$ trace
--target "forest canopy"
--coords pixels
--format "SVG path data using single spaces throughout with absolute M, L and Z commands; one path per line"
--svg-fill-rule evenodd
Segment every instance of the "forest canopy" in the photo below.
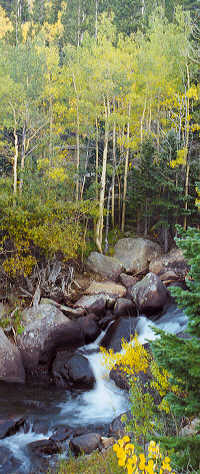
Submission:
M 108 253 L 110 235 L 125 231 L 157 239 L 168 250 L 176 233 L 176 224 L 187 226 L 198 226 L 199 218 L 198 210 L 200 173 L 199 147 L 200 121 L 199 45 L 200 33 L 198 2 L 185 0 L 160 2 L 117 0 L 75 0 L 71 1 L 19 0 L 0 0 L 0 170 L 1 253 L 6 272 L 14 275 L 30 273 L 38 258 L 38 252 L 50 258 L 60 252 L 66 260 L 95 248 Z

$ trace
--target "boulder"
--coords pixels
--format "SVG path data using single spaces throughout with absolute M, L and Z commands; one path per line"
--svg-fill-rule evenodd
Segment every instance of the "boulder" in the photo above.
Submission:
M 54 441 L 57 443 L 61 443 L 65 441 L 70 438 L 73 434 L 73 431 L 71 427 L 67 426 L 61 426 L 57 428 L 56 428 L 53 433 L 51 437 L 49 439 Z
M 112 437 L 101 437 L 101 442 L 104 449 L 108 449 L 112 447 L 114 445 L 115 441 L 116 440 Z
M 125 269 L 127 273 L 137 274 L 146 272 L 149 268 L 149 263 L 154 259 L 160 257 L 162 252 L 161 248 L 158 244 L 147 239 L 141 238 L 125 238 L 118 241 L 115 247 L 114 257 L 122 264 Z
M 110 281 L 105 281 L 99 282 L 93 281 L 88 288 L 85 293 L 89 295 L 103 294 L 107 294 L 116 297 L 121 298 L 125 296 L 126 294 L 126 288 L 120 284 Z
M 93 372 L 89 363 L 88 359 L 82 355 L 77 353 L 75 354 L 70 354 L 64 351 L 57 354 L 52 366 L 52 372 L 55 381 L 57 385 L 73 389 L 88 389 L 92 388 L 95 382 L 95 378 Z
M 117 280 L 119 277 L 120 273 L 122 273 L 123 269 L 123 267 L 121 263 L 117 260 L 115 258 L 103 255 L 97 252 L 92 252 L 89 256 L 86 264 L 88 269 L 103 276 L 112 280 Z
M 124 274 L 126 273 L 121 273 L 120 276 L 120 280 L 122 284 L 122 285 L 126 287 L 126 289 L 130 289 L 128 288 L 134 285 L 138 282 L 138 278 L 136 277 L 134 277 L 130 275 Z
M 87 311 L 91 313 L 92 312 L 99 315 L 104 315 L 106 307 L 107 301 L 107 296 L 104 294 L 99 294 L 95 295 L 91 295 L 91 296 L 86 295 L 82 297 L 75 303 L 74 307 L 77 308 L 83 308 Z M 113 307 L 114 305 L 114 301 L 113 301 Z
M 166 272 L 161 274 L 159 277 L 161 281 L 165 282 L 165 284 L 168 282 L 174 281 L 178 280 L 178 275 L 173 271 L 166 271 Z
M 75 309 L 61 304 L 55 301 L 48 298 L 41 298 L 40 303 L 41 304 L 50 304 L 55 306 L 61 311 L 65 314 L 71 319 L 76 319 L 84 315 L 85 313 L 84 309 L 83 308 L 79 308 Z
M 149 266 L 149 271 L 154 273 L 160 276 L 161 275 L 166 273 L 167 272 L 173 272 L 176 276 L 176 278 L 183 279 L 184 279 L 189 269 L 182 252 L 181 249 L 173 248 L 169 253 L 158 258 L 155 257 L 151 262 Z
M 199 435 L 200 433 L 200 420 L 199 418 L 195 418 L 193 419 L 179 431 L 179 436 L 182 437 L 188 436 L 193 437 L 191 436 Z
M 13 435 L 20 430 L 21 427 L 24 426 L 25 420 L 23 417 L 17 417 L 19 418 L 14 417 L 10 417 L 10 419 L 8 419 L 0 418 L 0 439 L 3 439 L 9 436 L 11 436 Z
M 70 440 L 69 447 L 76 457 L 80 454 L 89 454 L 93 451 L 97 449 L 101 449 L 102 448 L 101 437 L 98 433 L 87 433 L 89 434 L 84 434 L 80 436 L 74 438 Z
M 117 438 L 122 438 L 126 433 L 127 435 L 126 428 L 126 421 L 123 420 L 123 418 L 126 418 L 128 422 L 131 418 L 131 411 L 128 411 L 124 413 L 115 418 L 111 423 L 109 429 L 109 434 L 114 437 Z
M 61 447 L 54 441 L 51 439 L 45 439 L 43 440 L 35 441 L 27 445 L 28 450 L 35 454 L 39 456 L 46 455 L 50 455 L 58 453 L 61 451 Z
M 98 336 L 100 333 L 100 329 L 97 323 L 97 316 L 93 313 L 91 313 L 79 319 L 78 321 L 83 332 L 84 339 L 86 344 L 93 342 Z
M 135 329 L 136 325 L 135 318 L 123 317 L 124 318 L 120 318 L 113 323 L 108 329 L 106 333 L 101 342 L 101 346 L 105 347 L 107 350 L 111 349 L 115 352 L 117 352 L 121 350 L 122 346 L 122 338 L 129 342 L 131 338 L 135 333 Z
M 166 288 L 161 281 L 158 276 L 152 273 L 148 273 L 144 278 L 130 289 L 131 295 L 140 313 L 144 313 L 148 316 L 156 313 L 162 310 L 165 305 L 169 302 L 170 298 L 169 294 Z
M 21 355 L 18 348 L 13 344 L 10 341 L 4 333 L 0 327 L 0 380 L 6 382 L 25 383 L 25 373 L 24 369 Z
M 73 321 L 67 317 L 53 305 L 39 305 L 34 314 L 32 307 L 31 310 L 31 322 L 27 324 L 22 334 L 17 336 L 17 342 L 23 359 L 24 367 L 29 371 L 50 364 L 57 350 L 65 349 L 72 350 L 84 344 L 84 338 L 83 333 L 78 322 Z
M 109 309 L 106 313 L 105 317 L 103 317 L 103 318 L 99 320 L 99 327 L 102 329 L 100 330 L 105 330 L 108 325 L 110 322 L 115 320 L 116 318 L 110 310 Z
M 118 298 L 116 302 L 114 308 L 114 315 L 115 317 L 126 316 L 136 316 L 137 314 L 137 309 L 134 303 L 129 299 L 123 298 Z

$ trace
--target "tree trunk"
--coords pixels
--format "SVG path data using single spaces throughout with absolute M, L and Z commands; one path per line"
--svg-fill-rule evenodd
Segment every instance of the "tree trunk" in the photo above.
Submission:
M 140 123 L 140 139 L 142 145 L 143 139 L 143 124 L 145 115 L 146 107 L 146 98 L 145 101 L 142 115 Z
M 95 38 L 97 41 L 98 29 L 98 0 L 95 0 Z
M 26 141 L 26 121 L 23 126 L 22 137 L 22 144 L 21 161 L 21 174 L 19 186 L 20 193 L 22 193 L 23 185 L 23 177 L 25 166 L 25 159 Z
M 13 187 L 14 193 L 16 196 L 17 192 L 17 171 L 18 157 L 19 153 L 18 146 L 18 137 L 16 129 L 16 127 L 14 127 L 14 131 L 15 147 L 15 151 L 13 167 Z
M 116 123 L 114 123 L 113 128 L 113 164 L 112 181 L 112 226 L 114 229 L 114 223 L 115 205 L 115 182 L 116 164 Z M 114 107 L 113 111 L 115 111 L 115 104 Z
M 105 194 L 106 178 L 107 156 L 108 152 L 109 130 L 108 118 L 109 114 L 109 100 L 107 97 L 107 105 L 105 102 L 105 132 L 104 143 L 103 158 L 103 162 L 101 180 L 101 185 L 99 201 L 99 215 L 96 228 L 96 244 L 98 249 L 102 254 L 102 245 L 103 223 L 104 204 Z
M 187 155 L 186 156 L 186 163 L 185 184 L 185 204 L 184 208 L 186 213 L 188 210 L 188 204 L 189 184 L 189 179 L 190 167 L 188 150 L 189 146 L 189 122 L 188 117 L 190 110 L 190 101 L 189 97 L 185 94 L 186 111 L 185 114 L 185 147 Z M 189 69 L 188 65 L 186 66 L 187 70 L 187 87 L 189 91 L 190 85 L 190 80 Z M 183 226 L 185 231 L 187 228 L 187 215 L 184 216 L 184 221 Z
M 99 154 L 98 141 L 99 137 L 98 130 L 98 120 L 96 117 L 96 198 L 98 201 L 98 194 L 99 196 L 98 187 L 98 174 L 99 158 Z
M 131 106 L 129 103 L 128 110 L 128 116 L 129 120 L 127 126 L 127 146 L 125 162 L 124 181 L 123 197 L 122 212 L 122 218 L 121 229 L 123 233 L 124 231 L 125 225 L 125 221 L 126 203 L 127 185 L 128 168 L 129 158 L 129 145 L 130 127 L 130 120 Z
M 72 76 L 74 88 L 76 96 L 76 141 L 76 169 L 77 173 L 76 182 L 76 194 L 75 192 L 76 197 L 76 201 L 78 201 L 79 197 L 79 176 L 80 156 L 80 127 L 79 108 L 79 97 L 76 85 L 75 77 L 73 72 L 72 71 Z
M 105 242 L 104 253 L 107 253 L 109 249 L 108 239 L 109 227 L 110 208 L 111 194 L 112 184 L 109 188 L 107 203 L 107 210 L 106 221 L 105 238 Z

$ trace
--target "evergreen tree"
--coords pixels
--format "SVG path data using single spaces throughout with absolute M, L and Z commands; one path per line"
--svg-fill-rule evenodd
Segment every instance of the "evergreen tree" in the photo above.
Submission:
M 182 416 L 198 415 L 200 410 L 200 393 L 199 389 L 200 385 L 200 231 L 191 227 L 185 232 L 178 228 L 181 234 L 181 238 L 177 239 L 177 244 L 182 251 L 190 266 L 190 270 L 187 276 L 187 289 L 173 288 L 172 293 L 176 298 L 179 307 L 183 308 L 188 317 L 189 322 L 187 332 L 191 338 L 185 339 L 160 331 L 155 331 L 160 335 L 160 339 L 156 340 L 152 345 L 154 354 L 160 365 L 168 370 L 171 374 L 172 382 L 179 385 L 180 391 L 172 394 L 168 397 L 172 411 Z

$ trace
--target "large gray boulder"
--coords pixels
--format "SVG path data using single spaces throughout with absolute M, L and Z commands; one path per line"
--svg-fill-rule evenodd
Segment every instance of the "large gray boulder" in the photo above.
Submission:
M 18 348 L 13 344 L 10 341 L 6 336 L 0 327 L 0 380 L 2 381 L 20 383 L 25 383 L 25 373 L 22 361 L 21 355 Z
M 88 433 L 74 438 L 70 440 L 69 447 L 76 457 L 80 454 L 91 454 L 94 450 L 103 448 L 102 447 L 101 438 L 100 434 L 96 433 Z
M 100 294 L 106 294 L 110 295 L 114 297 L 122 298 L 126 295 L 127 291 L 125 287 L 123 285 L 116 283 L 112 281 L 105 281 L 99 282 L 93 281 L 85 292 L 85 293 L 89 295 Z
M 135 303 L 140 313 L 144 313 L 148 316 L 158 312 L 162 310 L 165 305 L 170 301 L 170 297 L 168 292 L 166 288 L 158 276 L 152 273 L 148 273 L 141 281 L 137 283 L 129 290 L 133 300 Z
M 136 316 L 137 314 L 137 309 L 135 305 L 130 299 L 122 298 L 118 298 L 115 304 L 114 309 L 114 315 L 115 317 L 130 316 Z
M 112 280 L 117 280 L 120 274 L 123 270 L 123 267 L 119 261 L 112 257 L 106 256 L 101 254 L 97 252 L 92 252 L 89 256 L 87 261 L 86 264 L 88 269 L 103 276 Z
M 115 247 L 114 257 L 119 261 L 125 269 L 127 273 L 137 274 L 142 273 L 148 271 L 151 260 L 160 257 L 162 252 L 161 248 L 158 244 L 151 241 L 147 239 L 141 238 L 125 238 L 118 241 Z
M 65 352 L 59 352 L 56 357 L 53 363 L 52 368 L 52 372 L 55 379 L 54 379 L 57 385 L 71 389 L 87 389 L 92 388 L 95 382 L 95 378 L 91 367 L 89 362 L 87 358 L 81 354 L 76 353 L 74 354 L 69 354 Z
M 107 295 L 103 294 L 99 294 L 95 295 L 85 295 L 80 298 L 75 304 L 74 307 L 77 308 L 82 308 L 88 312 L 92 312 L 99 315 L 104 315 L 107 303 L 107 299 L 108 299 Z M 115 300 L 113 301 L 113 305 L 114 307 Z
M 162 280 L 166 280 L 166 279 L 170 280 L 179 279 L 184 279 L 187 273 L 189 268 L 183 255 L 181 249 L 173 248 L 168 254 L 164 255 L 159 258 L 156 258 L 152 260 L 149 266 L 149 270 L 154 273 L 160 276 Z M 168 272 L 168 278 L 164 277 Z
M 114 352 L 118 352 L 121 351 L 122 345 L 122 339 L 123 339 L 129 342 L 130 341 L 132 336 L 134 336 L 135 332 L 136 323 L 136 319 L 131 317 L 123 317 L 113 322 L 113 323 L 108 329 L 106 333 L 101 342 L 101 346 L 105 347 L 107 350 L 111 348 Z
M 22 334 L 17 336 L 17 341 L 23 360 L 24 366 L 28 371 L 50 363 L 57 350 L 64 349 L 72 350 L 84 344 L 84 338 L 83 333 L 78 322 L 72 321 L 68 317 L 64 316 L 62 312 L 52 305 L 45 304 L 39 305 L 37 309 L 28 310 L 26 314 L 26 324 L 25 329 Z M 25 317 L 23 314 L 23 321 L 25 321 Z

